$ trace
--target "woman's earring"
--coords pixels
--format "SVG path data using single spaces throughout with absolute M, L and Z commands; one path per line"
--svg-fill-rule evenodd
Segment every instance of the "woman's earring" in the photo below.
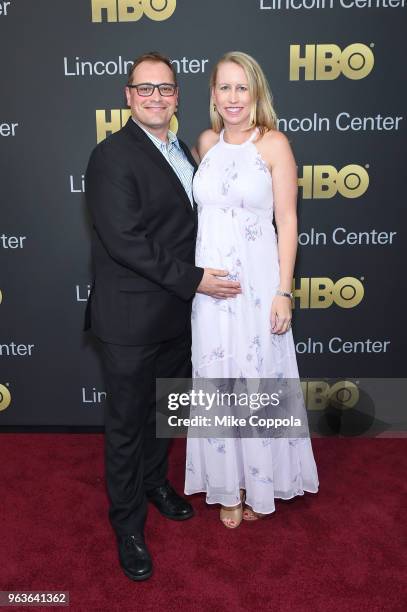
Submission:
M 216 112 L 217 109 L 215 104 L 213 104 L 213 110 Z

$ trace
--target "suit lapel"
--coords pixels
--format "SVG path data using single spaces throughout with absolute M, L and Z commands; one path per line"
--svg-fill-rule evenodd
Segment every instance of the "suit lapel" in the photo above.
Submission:
M 194 170 L 194 175 L 197 170 L 198 167 L 188 147 L 180 140 L 179 139 L 179 143 L 187 158 L 191 165 L 193 166 Z
M 194 213 L 190 200 L 180 180 L 170 164 L 169 164 L 164 156 L 139 126 L 130 117 L 125 127 L 130 132 L 133 137 L 136 137 L 138 144 L 142 147 L 144 152 L 148 155 L 153 163 L 164 171 L 171 181 L 178 194 L 188 207 L 192 214 Z M 185 147 L 181 145 L 189 160 L 196 172 L 196 165 L 190 153 L 188 154 Z
M 180 145 L 186 156 L 193 168 L 193 177 L 198 170 L 198 166 L 194 158 L 191 153 L 190 149 L 180 140 L 179 141 Z M 193 209 L 195 217 L 196 223 L 197 221 L 197 205 L 193 196 Z

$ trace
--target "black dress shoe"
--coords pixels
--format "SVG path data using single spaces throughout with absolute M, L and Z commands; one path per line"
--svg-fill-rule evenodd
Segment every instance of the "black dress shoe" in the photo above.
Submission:
M 147 580 L 152 574 L 152 560 L 142 536 L 138 535 L 117 535 L 118 542 L 119 558 L 121 566 L 126 576 L 132 580 L 137 581 Z
M 147 492 L 147 499 L 152 502 L 163 516 L 170 519 L 179 521 L 189 519 L 194 515 L 194 511 L 191 505 L 183 498 L 176 493 L 169 483 L 156 488 Z

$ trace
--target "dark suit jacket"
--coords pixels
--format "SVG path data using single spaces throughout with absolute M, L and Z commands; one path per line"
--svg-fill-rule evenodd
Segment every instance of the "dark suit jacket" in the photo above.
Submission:
M 104 341 L 116 344 L 131 345 L 156 343 L 181 335 L 190 324 L 192 299 L 203 275 L 203 269 L 194 266 L 197 216 L 179 179 L 162 154 L 138 125 L 130 118 L 126 126 L 96 146 L 91 155 L 85 177 L 87 201 L 92 221 L 92 254 L 94 277 L 86 315 L 85 329 L 91 327 L 94 334 Z M 186 145 L 179 141 L 194 169 L 196 165 Z

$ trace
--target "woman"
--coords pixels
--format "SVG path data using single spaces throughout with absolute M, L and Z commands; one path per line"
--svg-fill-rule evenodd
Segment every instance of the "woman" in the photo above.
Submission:
M 196 251 L 196 265 L 228 270 L 230 279 L 241 281 L 242 293 L 233 299 L 223 295 L 217 299 L 199 293 L 194 300 L 192 320 L 192 357 L 194 378 L 224 378 L 299 379 L 291 328 L 291 290 L 297 243 L 297 227 L 296 208 L 297 186 L 296 164 L 286 137 L 277 130 L 277 122 L 267 81 L 258 63 L 249 55 L 233 51 L 223 56 L 215 67 L 211 79 L 210 113 L 212 128 L 202 133 L 198 140 L 195 153 L 200 164 L 194 180 L 194 197 L 198 204 L 199 221 Z M 207 503 L 221 503 L 220 517 L 225 527 L 236 528 L 242 519 L 255 520 L 273 512 L 275 497 L 288 499 L 306 492 L 318 492 L 318 479 L 310 439 L 306 438 L 188 438 L 185 494 L 206 492 Z M 278 235 L 277 241 L 273 224 L 273 209 Z

